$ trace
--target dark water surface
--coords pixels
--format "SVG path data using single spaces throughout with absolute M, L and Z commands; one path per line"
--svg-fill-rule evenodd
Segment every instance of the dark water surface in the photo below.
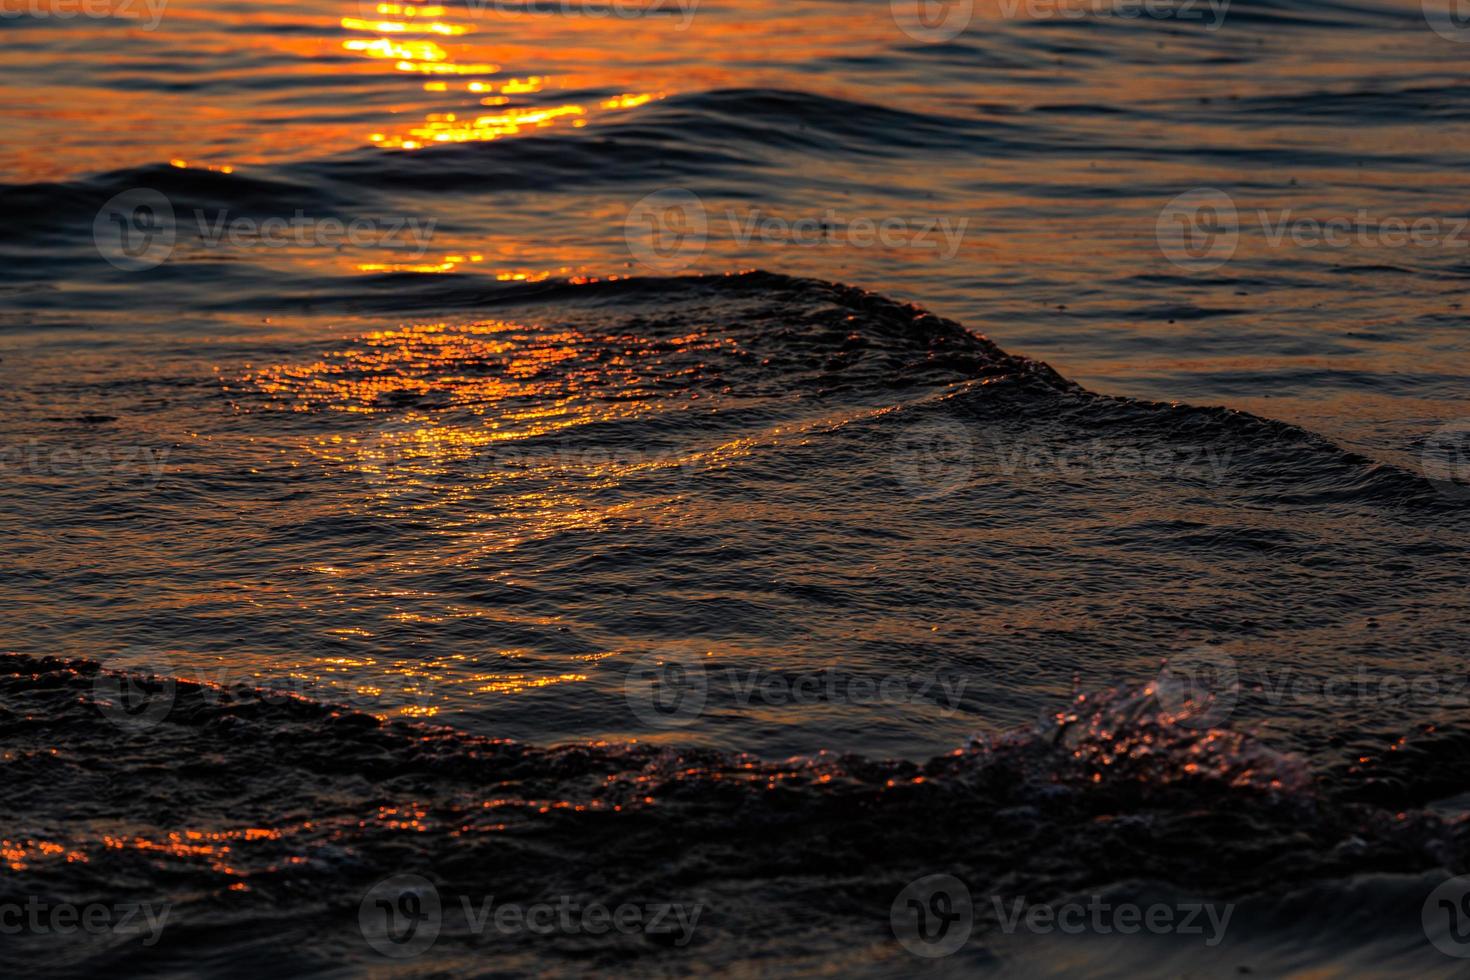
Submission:
M 0 596 L 0 744 L 8 819 L 0 830 L 0 904 L 131 902 L 170 909 L 159 942 L 118 934 L 7 933 L 0 962 L 26 972 L 520 974 L 540 972 L 1104 975 L 1457 975 L 1470 951 L 1455 908 L 1470 841 L 1470 544 L 1464 315 L 1465 36 L 1415 5 L 1238 2 L 1179 16 L 1053 16 L 1056 4 L 977 9 L 971 21 L 896 19 L 888 3 L 711 4 L 622 19 L 540 6 L 169 3 L 153 24 L 141 0 L 110 18 L 63 17 L 45 4 L 3 24 L 0 282 Z M 1001 905 L 1093 899 L 1231 908 L 1224 937 L 1007 930 Z M 484 933 L 459 903 L 493 894 L 500 902 L 663 903 L 700 911 L 689 932 Z M 933 874 L 966 882 L 974 934 L 949 956 L 915 956 L 896 921 Z M 382 957 L 360 918 L 394 875 L 420 875 L 411 911 L 441 900 L 437 942 L 407 958 Z

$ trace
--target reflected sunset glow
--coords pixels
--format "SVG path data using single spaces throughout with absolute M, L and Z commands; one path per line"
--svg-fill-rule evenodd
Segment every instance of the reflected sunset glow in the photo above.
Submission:
M 588 106 L 576 103 L 545 107 L 514 107 L 489 115 L 464 115 L 454 112 L 427 113 L 423 123 L 399 133 L 373 132 L 367 139 L 382 149 L 414 150 L 438 143 L 459 143 L 494 140 L 536 129 L 544 129 L 565 118 L 587 116 Z M 396 71 L 438 75 L 494 75 L 502 70 L 497 64 L 455 61 L 449 51 L 432 41 L 397 41 L 390 37 L 344 40 L 343 49 L 373 59 L 394 60 Z M 368 22 L 358 18 L 343 18 L 341 24 L 346 29 L 389 34 L 416 33 L 463 36 L 475 31 L 471 25 L 428 20 L 445 15 L 442 7 L 426 8 L 381 4 L 377 11 L 409 17 L 407 21 Z M 485 106 L 506 106 L 510 97 L 542 93 L 549 80 L 544 76 L 531 76 L 498 82 L 470 81 L 466 87 L 469 92 L 484 92 L 498 86 L 499 95 L 479 100 Z M 596 106 L 609 111 L 636 108 L 654 99 L 654 94 L 647 93 L 602 100 Z M 456 264 L 446 263 L 396 267 L 401 271 L 452 272 Z M 426 83 L 425 91 L 447 92 L 447 82 Z M 576 125 L 585 125 L 585 119 L 576 118 Z
M 1470 673 L 1470 440 L 1464 59 L 1470 23 L 1433 0 L 58 0 L 0 0 L 0 199 L 7 222 L 0 249 L 0 596 L 0 780 L 0 976 L 668 976 L 1149 975 L 1441 976 L 1470 951 Z

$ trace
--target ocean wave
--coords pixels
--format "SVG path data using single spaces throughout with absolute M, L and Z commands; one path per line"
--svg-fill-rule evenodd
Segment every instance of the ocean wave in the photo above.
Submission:
M 223 375 L 159 348 L 144 379 L 31 375 L 12 394 L 50 433 L 175 432 L 163 484 L 142 494 L 120 479 L 90 495 L 38 473 L 9 493 L 14 548 L 47 550 L 47 592 L 68 615 L 66 632 L 34 614 L 0 663 L 0 715 L 13 808 L 3 899 L 167 903 L 175 924 L 155 947 L 117 937 L 28 937 L 2 955 L 26 958 L 45 946 L 58 973 L 110 967 L 169 974 L 270 965 L 304 974 L 381 963 L 359 928 L 360 906 L 384 879 L 415 874 L 443 897 L 677 903 L 706 911 L 689 946 L 660 935 L 483 936 L 448 914 L 434 951 L 402 968 L 473 972 L 488 950 L 504 970 L 628 966 L 649 971 L 723 970 L 768 954 L 795 971 L 814 958 L 853 957 L 865 971 L 899 970 L 885 924 L 895 895 L 940 867 L 985 893 L 1045 902 L 1142 879 L 1228 899 L 1333 884 L 1358 873 L 1415 875 L 1466 860 L 1467 836 L 1453 799 L 1470 789 L 1464 706 L 1370 699 L 1346 709 L 1316 696 L 1281 710 L 1273 671 L 1313 684 L 1387 655 L 1371 641 L 1379 616 L 1417 639 L 1409 661 L 1432 672 L 1457 637 L 1464 503 L 1418 475 L 1348 452 L 1303 429 L 1242 412 L 1102 396 L 927 310 L 841 284 L 756 272 L 737 275 L 511 285 L 387 276 L 374 285 L 409 321 L 315 346 L 290 336 Z M 742 702 L 737 672 L 756 669 L 786 685 L 838 665 L 860 679 L 918 669 L 952 671 L 968 681 L 946 705 L 914 696 L 874 717 L 862 701 L 827 695 L 810 708 Z M 708 651 L 708 695 L 699 726 L 670 733 L 629 722 L 627 662 L 695 644 Z M 1218 636 L 1245 677 L 1229 720 L 1137 668 L 1165 652 Z M 328 680 L 371 687 L 371 664 L 417 684 L 407 705 L 450 723 L 437 728 L 334 707 Z M 168 673 L 148 679 L 87 660 L 44 657 L 34 644 L 59 635 L 68 645 L 175 650 Z M 145 560 L 103 560 L 76 526 L 156 528 Z M 367 309 L 376 297 L 345 291 L 313 295 L 317 310 Z M 955 967 L 983 960 L 999 923 L 980 908 L 980 939 Z M 207 684 L 211 664 L 259 671 L 249 683 Z M 149 577 L 160 555 L 171 561 L 164 615 Z M 893 616 L 910 641 L 867 635 L 865 624 Z M 76 627 L 98 595 L 129 594 Z M 320 677 L 309 698 L 275 679 Z M 481 650 L 428 663 L 421 650 Z M 514 652 L 515 675 L 500 676 L 501 649 Z M 932 444 L 963 449 L 957 469 Z M 407 453 L 382 438 L 415 433 Z
M 0 726 L 6 731 L 7 789 L 19 816 L 7 829 L 7 894 L 168 900 L 176 926 L 158 949 L 76 948 L 67 969 L 121 962 L 153 969 L 224 957 L 260 964 L 301 933 L 356 964 L 375 956 L 355 933 L 358 902 L 378 880 L 394 873 L 423 875 L 443 894 L 493 894 L 506 901 L 560 894 L 697 898 L 710 909 L 703 940 L 688 950 L 585 939 L 497 946 L 508 968 L 536 953 L 569 963 L 716 967 L 748 954 L 752 931 L 777 910 L 805 907 L 805 918 L 758 942 L 769 951 L 872 935 L 896 893 L 939 860 L 974 886 L 1045 900 L 1126 880 L 1172 881 L 1220 898 L 1294 888 L 1361 872 L 1415 873 L 1466 860 L 1470 826 L 1402 802 L 1470 788 L 1470 771 L 1447 779 L 1438 747 L 1470 738 L 1466 731 L 1407 738 L 1394 757 L 1394 793 L 1365 769 L 1319 773 L 1239 732 L 1199 724 L 1195 705 L 1165 707 L 1159 684 L 1083 696 L 1042 724 L 980 740 L 920 764 L 831 753 L 779 762 L 717 752 L 607 742 L 542 748 L 402 722 L 387 723 L 344 709 L 244 687 L 221 688 L 168 677 L 118 677 L 93 662 L 12 656 L 0 659 Z M 131 708 L 167 703 L 167 716 L 144 730 L 115 726 L 118 684 L 131 687 Z M 476 951 L 476 938 L 446 931 L 428 965 Z
M 592 313 L 649 307 L 690 307 L 694 320 L 704 314 L 705 304 L 742 343 L 764 354 L 758 364 L 723 363 L 722 384 L 738 379 L 744 391 L 810 389 L 820 392 L 866 387 L 905 388 L 934 383 L 1005 381 L 953 399 L 944 410 L 972 414 L 978 432 L 989 418 L 1015 408 L 1038 419 L 1059 413 L 1074 430 L 1071 438 L 1118 432 L 1188 444 L 1229 443 L 1243 451 L 1235 460 L 1262 477 L 1260 488 L 1280 503 L 1360 500 L 1455 511 L 1459 505 L 1418 474 L 1344 450 L 1324 438 L 1294 425 L 1227 408 L 1167 404 L 1092 393 L 1069 381 L 1045 363 L 1007 353 L 980 334 L 922 309 L 855 287 L 761 271 L 715 276 L 647 277 L 585 283 L 550 280 L 539 283 L 496 283 L 479 277 L 400 274 L 372 277 L 339 294 L 318 290 L 300 299 L 316 308 L 356 313 L 481 309 L 511 314 L 518 308 L 549 306 Z M 655 332 L 670 335 L 693 324 L 682 314 L 655 325 Z M 276 306 L 293 302 L 290 293 L 274 297 Z M 817 371 L 803 370 L 802 361 L 816 358 Z

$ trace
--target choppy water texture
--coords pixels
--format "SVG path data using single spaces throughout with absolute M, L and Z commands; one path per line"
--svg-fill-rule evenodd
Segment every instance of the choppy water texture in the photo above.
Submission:
M 630 19 L 501 7 L 173 3 L 156 23 L 33 14 L 5 20 L 0 260 L 0 465 L 0 726 L 5 796 L 0 901 L 167 902 L 163 938 L 8 935 L 0 961 L 27 972 L 512 974 L 587 970 L 1105 975 L 1456 974 L 1451 923 L 1422 916 L 1432 889 L 1467 865 L 1469 702 L 1463 314 L 1464 43 L 1414 5 L 1237 3 L 1200 21 L 979 9 L 967 30 L 900 29 L 887 3 L 713 4 Z M 991 897 L 1053 903 L 1087 895 L 1236 903 L 1227 939 L 1028 936 L 1003 929 Z M 492 895 L 502 902 L 678 903 L 703 910 L 692 936 L 475 934 L 458 905 Z M 937 873 L 968 883 L 976 931 L 959 953 L 924 961 L 898 943 L 889 914 L 907 884 Z M 384 959 L 363 936 L 359 908 L 385 876 L 419 874 L 445 905 L 438 942 L 415 958 Z M 1229 197 L 1238 235 L 1177 242 L 1169 201 L 1207 187 Z M 1370 229 L 1341 248 L 1273 239 L 1280 220 L 1357 217 Z M 1438 221 L 1429 246 L 1384 239 L 1388 218 Z M 307 237 L 261 242 L 267 219 L 313 221 Z M 364 223 L 355 242 L 323 241 L 325 220 Z M 864 220 L 899 237 L 865 246 Z

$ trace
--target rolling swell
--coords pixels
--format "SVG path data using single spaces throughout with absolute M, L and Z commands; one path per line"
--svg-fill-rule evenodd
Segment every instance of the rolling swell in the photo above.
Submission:
M 85 391 L 93 424 L 53 415 L 51 426 L 156 424 L 180 414 L 209 440 L 178 445 L 183 459 L 155 496 L 110 489 L 92 500 L 38 485 L 16 502 L 64 529 L 76 511 L 158 528 L 150 552 L 171 556 L 167 617 L 149 604 L 149 567 L 57 537 L 48 592 L 67 609 L 86 609 L 100 590 L 140 604 L 98 606 L 99 642 L 184 649 L 165 677 L 126 679 L 82 655 L 74 632 L 65 658 L 37 654 L 35 638 L 59 635 L 37 616 L 0 663 L 0 731 L 16 818 L 7 832 L 5 896 L 170 903 L 173 921 L 156 947 L 102 936 L 65 948 L 53 971 L 117 968 L 166 974 L 265 967 L 308 973 L 382 962 L 358 933 L 359 905 L 374 884 L 396 873 L 426 877 L 450 907 L 438 943 L 404 970 L 543 970 L 546 964 L 675 972 L 732 968 L 754 956 L 903 972 L 886 920 L 904 885 L 942 868 L 975 891 L 1042 902 L 1138 882 L 1266 903 L 1295 888 L 1339 896 L 1353 875 L 1406 876 L 1465 864 L 1470 841 L 1454 800 L 1469 789 L 1470 705 L 1271 703 L 1270 670 L 1345 671 L 1356 656 L 1381 664 L 1389 641 L 1432 668 L 1461 636 L 1463 505 L 1418 476 L 1345 451 L 1306 430 L 1239 412 L 1101 396 L 942 317 L 850 286 L 755 271 L 741 275 L 506 285 L 385 276 L 382 303 L 429 324 L 337 340 L 328 352 L 287 345 L 275 365 L 220 382 L 184 374 L 160 351 L 148 382 L 33 378 L 15 394 L 36 415 Z M 261 683 L 204 684 L 210 663 L 265 658 L 342 622 L 372 635 L 362 646 L 328 641 L 325 655 L 416 662 L 425 643 L 490 651 L 438 672 L 448 728 L 383 720 Z M 445 461 L 432 494 L 387 510 L 342 461 L 310 462 L 309 448 L 410 412 L 425 425 L 473 433 L 524 403 L 640 407 L 522 436 L 505 472 Z M 720 673 L 754 662 L 797 675 L 835 662 L 857 673 L 944 668 L 974 679 L 940 729 L 928 701 L 875 727 L 915 756 L 904 761 L 872 751 L 875 723 L 857 704 L 751 721 Z M 628 730 L 624 675 L 566 655 L 667 650 L 670 636 L 720 647 L 699 729 L 588 741 L 545 732 Z M 508 901 L 681 902 L 705 909 L 689 947 L 661 935 L 479 936 L 454 909 L 454 895 Z M 1192 640 L 1223 638 L 1242 675 L 1235 715 L 1218 721 L 1144 670 Z M 874 468 L 912 426 L 975 440 L 972 476 L 940 497 Z M 1012 454 L 1075 450 L 1098 440 L 1148 452 L 1211 445 L 1230 461 L 1224 470 L 1031 471 Z M 522 669 L 554 677 L 582 669 L 583 686 L 502 708 L 472 686 L 503 644 L 538 653 Z M 537 461 L 579 447 L 649 446 L 679 460 L 678 476 L 612 464 L 594 486 Z M 613 502 L 604 532 L 506 521 L 498 502 L 571 494 L 583 512 Z M 176 506 L 204 499 L 268 512 L 258 527 L 229 515 L 177 531 Z M 955 964 L 985 963 L 1004 938 L 990 904 L 978 902 L 978 937 Z M 853 630 L 895 615 L 944 629 L 902 645 Z M 168 710 L 152 728 L 114 725 L 125 688 Z M 783 754 L 783 722 L 837 751 Z M 334 577 L 323 599 L 314 565 L 329 556 L 363 581 Z M 443 560 L 461 544 L 510 539 L 516 548 Z M 372 308 L 374 296 L 316 296 L 326 309 Z M 212 599 L 224 555 L 232 572 L 228 606 Z M 454 616 L 466 608 L 516 617 L 505 625 Z M 1365 617 L 1383 617 L 1394 639 L 1375 645 Z M 175 406 L 139 400 L 159 384 L 171 385 Z M 863 576 L 834 576 L 834 547 L 844 569 L 863 557 Z M 779 656 L 741 650 L 776 635 Z M 281 453 L 246 450 L 240 428 Z M 439 323 L 443 310 L 475 310 L 473 319 Z M 349 619 L 337 615 L 339 589 L 354 597 Z
M 388 873 L 422 873 L 442 892 L 531 902 L 559 894 L 706 903 L 701 939 L 682 951 L 645 939 L 499 941 L 493 948 L 499 967 L 513 970 L 547 953 L 567 963 L 715 969 L 755 950 L 796 957 L 880 944 L 892 896 L 938 863 L 983 892 L 1046 900 L 1131 879 L 1182 883 L 1222 899 L 1365 873 L 1413 873 L 1466 861 L 1467 824 L 1374 797 L 1384 784 L 1373 763 L 1355 771 L 1317 772 L 1237 731 L 1199 726 L 1188 710 L 1164 711 L 1157 685 L 1081 698 L 1047 723 L 986 739 L 918 764 L 831 754 L 775 762 L 712 751 L 598 743 L 547 749 L 371 717 L 265 691 L 134 677 L 148 704 L 165 698 L 172 709 L 157 728 L 123 733 L 103 720 L 105 672 L 94 662 L 11 656 L 0 659 L 0 723 L 7 749 L 7 794 L 25 816 L 9 829 L 6 893 L 173 902 L 175 925 L 157 947 L 73 948 L 57 972 L 108 965 L 172 972 L 188 964 L 238 967 L 280 957 L 295 971 L 372 957 L 355 935 L 358 900 Z M 1393 800 L 1470 789 L 1470 771 L 1444 772 L 1444 746 L 1470 742 L 1470 731 L 1407 738 L 1395 757 Z M 446 928 L 426 966 L 492 951 L 446 918 Z M 983 937 L 997 927 L 977 902 Z
M 2 580 L 22 592 L 27 615 L 0 620 L 0 757 L 11 816 L 0 844 L 0 914 L 22 899 L 166 902 L 175 912 L 159 946 L 105 936 L 0 941 L 0 971 L 266 974 L 825 973 L 913 975 L 888 921 L 900 887 L 940 871 L 970 882 L 980 931 L 936 972 L 1047 975 L 1447 973 L 1420 912 L 1435 877 L 1465 870 L 1470 781 L 1468 488 L 1413 469 L 1450 455 L 1461 375 L 1461 241 L 1410 250 L 1374 235 L 1386 220 L 1458 215 L 1460 47 L 1413 2 L 1250 0 L 1109 14 L 987 17 L 930 44 L 872 3 L 706 5 L 678 32 L 594 31 L 525 13 L 510 32 L 449 4 L 463 34 L 415 48 L 439 64 L 430 82 L 349 2 L 173 10 L 152 39 L 122 23 L 29 18 L 13 81 L 61 85 L 63 112 L 19 112 L 4 150 L 3 345 Z M 1239 899 L 1233 947 L 1164 954 L 1041 941 L 1021 956 L 988 896 L 1046 901 L 1090 892 Z M 455 898 L 680 902 L 705 910 L 688 948 L 668 934 L 475 937 Z M 405 872 L 427 877 L 451 913 L 431 954 L 395 965 L 367 947 L 357 925 L 369 886 Z M 435 222 L 421 242 L 206 242 L 194 211 L 236 218 Z M 740 275 L 641 279 L 640 203 L 670 189 L 697 193 L 708 218 L 683 268 Z M 140 187 L 164 192 L 181 226 L 160 265 L 129 271 L 95 225 L 105 201 Z M 1228 196 L 1241 226 L 1228 262 L 1198 269 L 1171 252 L 1158 224 L 1182 192 L 1208 188 Z M 631 702 L 628 667 L 693 657 L 708 683 L 697 724 L 671 730 Z M 1366 233 L 1326 250 L 1276 230 L 1362 212 Z M 1188 700 L 1191 657 L 1234 678 L 1213 701 Z M 128 725 L 138 695 L 168 710 L 151 728 Z M 899 227 L 880 248 L 850 233 L 858 220 Z M 916 297 L 954 321 L 827 279 Z M 942 222 L 957 234 L 926 250 L 910 232 Z M 819 697 L 767 700 L 763 681 Z M 1015 356 L 955 321 L 992 328 Z
M 977 425 L 1007 413 L 1021 413 L 1039 422 L 1055 419 L 1071 430 L 1070 439 L 1117 432 L 1181 444 L 1230 443 L 1248 451 L 1247 462 L 1263 499 L 1289 503 L 1338 501 L 1411 507 L 1462 515 L 1463 507 L 1421 475 L 1338 447 L 1323 437 L 1294 425 L 1229 408 L 1172 404 L 1091 393 L 1043 362 L 1006 352 L 984 336 L 925 310 L 853 286 L 758 271 L 719 276 L 647 277 L 598 282 L 488 283 L 476 277 L 401 275 L 371 277 L 351 292 L 314 291 L 308 298 L 314 308 L 364 313 L 482 309 L 510 313 L 544 307 L 614 316 L 624 308 L 640 327 L 648 323 L 646 309 L 670 310 L 672 317 L 649 324 L 664 335 L 711 317 L 735 332 L 752 348 L 768 355 L 756 373 L 739 372 L 740 382 L 779 390 L 797 383 L 796 375 L 807 373 L 806 384 L 822 394 L 872 387 L 901 389 L 948 383 L 986 382 L 985 388 L 959 395 L 948 409 L 973 413 Z M 277 306 L 295 299 L 288 294 L 275 297 Z
M 718 178 L 760 166 L 765 152 L 819 152 L 841 156 L 902 155 L 922 149 L 961 149 L 1016 152 L 1027 148 L 1022 125 L 942 116 L 796 91 L 765 89 L 722 89 L 669 97 L 640 108 L 629 119 L 614 119 L 572 133 L 430 147 L 420 153 L 395 153 L 369 148 L 317 160 L 298 160 L 233 175 L 156 163 L 57 183 L 0 184 L 0 205 L 24 219 L 91 214 L 112 195 L 137 187 L 152 187 L 181 202 L 239 207 L 249 213 L 278 214 L 283 206 L 347 207 L 365 192 L 407 190 L 447 193 L 562 189 L 684 177 Z

